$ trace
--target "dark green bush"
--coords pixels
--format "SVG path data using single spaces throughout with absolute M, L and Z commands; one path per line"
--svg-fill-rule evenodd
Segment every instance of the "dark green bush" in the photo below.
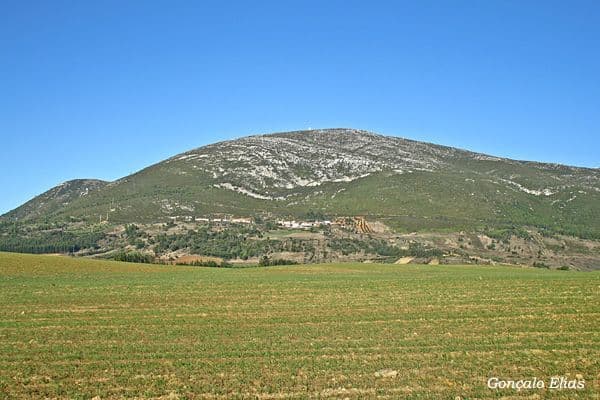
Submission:
M 537 261 L 533 263 L 533 267 L 540 268 L 548 269 L 550 268 L 549 265 L 548 265 L 543 262 Z
M 151 255 L 138 252 L 128 252 L 123 251 L 116 253 L 112 258 L 117 261 L 137 263 L 153 263 L 156 258 Z

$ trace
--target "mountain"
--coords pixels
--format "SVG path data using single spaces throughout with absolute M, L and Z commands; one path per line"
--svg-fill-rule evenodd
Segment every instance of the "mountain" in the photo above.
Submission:
M 43 253 L 63 253 L 138 262 L 193 263 L 211 266 L 237 264 L 272 264 L 349 261 L 415 263 L 506 263 L 551 268 L 600 269 L 600 170 L 501 158 L 449 147 L 351 129 L 326 129 L 250 136 L 208 145 L 177 155 L 114 182 L 76 180 L 63 183 L 0 217 L 0 251 Z
M 443 146 L 351 129 L 325 129 L 251 136 L 204 146 L 178 155 L 111 183 L 87 180 L 72 181 L 51 190 L 3 216 L 4 221 L 67 220 L 97 221 L 104 220 L 114 223 L 145 223 L 167 221 L 172 217 L 189 218 L 220 214 L 247 216 L 300 217 L 310 211 L 332 216 L 363 216 L 380 221 L 397 231 L 463 229 L 509 224 L 526 225 L 586 237 L 600 237 L 600 170 L 506 159 Z

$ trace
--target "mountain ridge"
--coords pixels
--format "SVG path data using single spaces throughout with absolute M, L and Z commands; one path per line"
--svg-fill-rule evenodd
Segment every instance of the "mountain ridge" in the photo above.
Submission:
M 26 214 L 31 214 L 38 215 L 44 212 L 48 212 L 56 208 L 66 205 L 72 201 L 77 197 L 85 196 L 94 191 L 106 186 L 110 182 L 93 178 L 75 178 L 61 183 L 36 196 L 15 209 L 11 210 L 0 216 L 0 218 L 19 218 L 19 216 Z

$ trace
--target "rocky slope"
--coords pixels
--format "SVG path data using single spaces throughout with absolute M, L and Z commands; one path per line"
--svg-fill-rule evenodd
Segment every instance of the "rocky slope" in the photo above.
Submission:
M 26 221 L 50 215 L 62 209 L 67 207 L 75 200 L 86 196 L 105 187 L 109 182 L 95 179 L 75 179 L 63 183 L 49 190 L 2 216 L 3 219 Z

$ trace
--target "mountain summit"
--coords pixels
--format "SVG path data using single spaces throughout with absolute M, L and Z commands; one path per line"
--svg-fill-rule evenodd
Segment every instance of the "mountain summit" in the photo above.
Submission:
M 308 187 L 317 187 L 327 183 L 350 182 L 379 172 L 409 173 L 415 171 L 433 171 L 446 167 L 452 157 L 467 156 L 467 152 L 445 147 L 427 144 L 394 137 L 387 137 L 365 131 L 350 129 L 325 129 L 252 136 L 207 146 L 176 156 L 166 162 L 185 170 L 193 169 L 209 175 L 217 182 L 215 186 L 237 191 L 256 198 L 281 200 L 294 195 L 293 189 Z

